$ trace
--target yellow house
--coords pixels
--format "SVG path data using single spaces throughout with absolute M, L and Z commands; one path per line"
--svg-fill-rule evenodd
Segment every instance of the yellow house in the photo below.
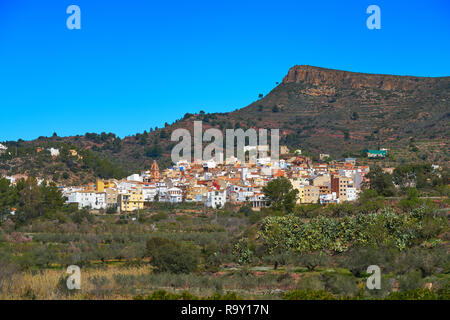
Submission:
M 96 191 L 99 192 L 104 192 L 105 189 L 112 188 L 116 188 L 116 184 L 112 181 L 108 181 L 98 180 L 96 182 Z
M 264 186 L 265 182 L 263 178 L 259 177 L 253 179 L 253 184 L 256 186 Z
M 297 202 L 300 203 L 318 203 L 319 201 L 319 187 L 315 186 L 308 185 L 304 185 L 297 188 L 299 191 L 298 196 L 299 198 Z
M 144 208 L 144 203 L 143 196 L 141 190 L 137 190 L 124 194 L 119 194 L 118 200 L 119 206 L 121 212 L 129 212 L 137 210 L 140 210 Z
M 101 180 L 97 180 L 96 183 L 96 191 L 99 192 L 104 192 L 105 186 L 104 182 Z
M 208 191 L 206 186 L 200 185 L 195 185 L 191 186 L 188 186 L 187 190 L 186 191 L 186 201 L 202 201 L 203 197 L 206 197 L 207 191 Z
M 317 186 L 323 186 L 330 185 L 331 181 L 331 179 L 330 175 L 326 174 L 322 175 L 320 175 L 315 177 L 312 181 L 313 181 L 312 185 Z
M 79 159 L 83 159 L 83 157 L 79 155 L 77 151 L 74 149 L 70 149 L 69 152 L 70 153 L 72 157 L 77 157 Z
M 298 189 L 302 186 L 307 185 L 309 185 L 309 179 L 312 177 L 308 176 L 300 176 L 294 179 L 289 179 L 294 189 Z

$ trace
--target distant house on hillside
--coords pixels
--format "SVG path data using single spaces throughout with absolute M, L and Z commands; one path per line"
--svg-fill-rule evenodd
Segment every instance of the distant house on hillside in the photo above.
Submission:
M 59 149 L 53 148 L 49 148 L 48 151 L 50 151 L 51 156 L 53 157 L 57 157 L 61 154 L 60 153 Z
M 7 149 L 7 147 L 2 144 L 0 144 L 0 155 L 5 153 Z
M 344 162 L 354 164 L 352 165 L 356 165 L 356 158 L 346 158 L 345 157 Z
M 286 146 L 280 146 L 280 154 L 283 155 L 289 154 L 289 148 Z
M 387 151 L 386 149 L 378 150 L 372 150 L 366 149 L 363 151 L 367 156 L 369 158 L 382 158 L 386 157 L 387 153 Z

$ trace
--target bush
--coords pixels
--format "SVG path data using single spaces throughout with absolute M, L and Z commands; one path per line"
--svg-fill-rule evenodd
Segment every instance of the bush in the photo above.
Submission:
M 359 277 L 365 275 L 368 266 L 373 265 L 377 265 L 381 267 L 389 267 L 388 263 L 392 263 L 396 250 L 389 248 L 383 248 L 377 249 L 370 247 L 356 247 L 350 249 L 338 258 L 339 266 L 347 269 L 355 276 Z
M 242 300 L 242 297 L 238 296 L 236 293 L 232 292 L 226 292 L 225 294 L 221 294 L 216 292 L 216 293 L 208 297 L 207 300 Z
M 187 291 L 183 291 L 181 294 L 173 293 L 168 292 L 164 290 L 158 290 L 145 297 L 139 295 L 134 298 L 134 300 L 201 300 L 241 300 L 242 298 L 235 293 L 231 292 L 228 292 L 224 294 L 217 293 L 217 292 L 210 296 L 205 298 L 202 298 L 198 296 L 193 295 Z
M 402 291 L 409 291 L 418 289 L 424 286 L 424 279 L 422 278 L 422 274 L 420 270 L 413 270 L 404 275 L 402 275 L 399 279 L 399 289 Z
M 94 276 L 89 279 L 92 284 L 95 288 L 90 292 L 93 294 L 97 297 L 103 297 L 111 295 L 112 291 L 109 287 L 109 285 L 108 285 L 110 281 L 107 277 L 103 276 L 96 276 L 98 275 Z
M 283 295 L 283 299 L 286 300 L 336 300 L 336 298 L 331 294 L 323 290 L 317 290 L 317 291 L 306 289 L 308 290 L 296 290 L 284 293 Z
M 175 241 L 166 238 L 156 237 L 152 237 L 147 241 L 146 246 L 146 250 L 145 255 L 149 257 L 153 257 L 153 256 L 161 246 L 163 246 L 167 244 L 175 244 Z
M 248 264 L 252 262 L 253 256 L 253 251 L 251 250 L 249 242 L 247 238 L 241 238 L 234 246 L 233 251 L 233 255 L 234 255 L 237 262 L 242 265 L 243 264 Z
M 163 220 L 165 220 L 169 218 L 169 215 L 166 213 L 162 212 L 160 213 L 159 213 L 152 215 L 149 219 L 150 222 L 157 222 Z
M 350 275 L 336 274 L 328 274 L 324 274 L 325 284 L 327 291 L 331 291 L 332 293 L 337 294 L 343 296 L 352 296 L 356 295 L 359 291 L 358 285 L 358 279 Z
M 250 208 L 252 207 L 248 205 L 244 205 L 239 209 L 239 213 L 242 213 L 246 216 L 248 216 L 252 214 L 253 212 L 252 208 Z
M 3 282 L 6 280 L 10 279 L 13 275 L 19 271 L 18 267 L 14 264 L 4 261 L 2 261 L 2 257 L 0 255 L 0 292 L 2 291 L 3 287 Z
M 385 299 L 388 300 L 446 300 L 450 299 L 450 296 L 446 293 L 440 292 L 436 293 L 428 289 L 424 288 L 418 288 L 418 289 L 406 291 L 407 292 L 394 292 L 388 295 Z
M 77 224 L 81 224 L 85 219 L 90 223 L 92 223 L 94 218 L 93 217 L 89 212 L 89 211 L 85 209 L 81 209 L 83 210 L 76 211 L 71 218 L 73 222 Z
M 196 300 L 200 299 L 198 297 L 193 295 L 186 291 L 182 292 L 181 294 L 171 293 L 164 290 L 157 290 L 151 294 L 146 297 L 138 296 L 133 299 L 136 300 Z
M 356 212 L 356 207 L 352 204 L 345 202 L 341 204 L 333 204 L 328 206 L 326 210 L 330 211 L 331 215 L 335 217 L 342 217 L 348 215 L 352 215 Z
M 380 289 L 373 289 L 371 290 L 366 287 L 366 282 L 361 283 L 364 287 L 364 295 L 370 298 L 378 299 L 382 299 L 386 297 L 392 290 L 393 287 L 395 283 L 395 279 L 394 278 L 390 278 L 385 275 L 382 274 L 381 277 Z
M 189 273 L 193 272 L 197 269 L 199 262 L 199 250 L 195 247 L 191 245 L 175 242 L 170 242 L 158 247 L 154 252 L 153 250 L 151 264 L 156 267 L 159 272 L 168 272 L 177 274 L 180 273 Z
M 325 290 L 325 284 L 320 275 L 316 274 L 313 274 L 309 275 L 305 275 L 300 278 L 297 283 L 297 288 L 300 290 L 311 290 L 316 291 Z
M 421 272 L 422 277 L 430 276 L 434 273 L 439 273 L 444 272 L 449 263 L 449 256 L 446 252 L 445 248 L 435 248 L 429 249 L 413 248 L 404 252 L 397 260 L 395 268 L 397 272 L 402 273 L 406 273 L 410 271 L 417 270 Z

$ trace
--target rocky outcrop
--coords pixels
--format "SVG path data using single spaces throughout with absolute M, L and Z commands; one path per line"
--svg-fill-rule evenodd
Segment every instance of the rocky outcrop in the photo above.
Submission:
M 283 83 L 302 83 L 322 87 L 349 88 L 378 88 L 384 90 L 402 91 L 407 90 L 415 90 L 421 87 L 430 87 L 442 84 L 448 85 L 450 81 L 450 77 L 432 78 L 423 77 L 403 76 L 359 73 L 330 69 L 316 67 L 304 65 L 298 65 L 291 68 L 286 76 L 283 80 Z

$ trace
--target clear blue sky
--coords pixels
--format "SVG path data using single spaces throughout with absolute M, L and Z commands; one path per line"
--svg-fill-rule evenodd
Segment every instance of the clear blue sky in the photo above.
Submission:
M 83 134 L 87 132 L 113 132 L 122 137 L 176 120 L 188 112 L 224 112 L 243 107 L 256 100 L 259 93 L 267 93 L 281 80 L 291 66 L 301 64 L 363 72 L 427 76 L 450 76 L 450 0 L 406 1 L 399 0 L 341 1 L 228 0 L 188 1 L 119 0 L 111 1 L 89 0 L 0 0 L 0 140 L 32 139 L 57 132 L 60 136 Z M 66 26 L 66 9 L 71 3 L 81 7 L 81 30 L 68 30 Z M 366 9 L 371 3 L 381 7 L 381 30 L 368 30 L 366 26 Z

